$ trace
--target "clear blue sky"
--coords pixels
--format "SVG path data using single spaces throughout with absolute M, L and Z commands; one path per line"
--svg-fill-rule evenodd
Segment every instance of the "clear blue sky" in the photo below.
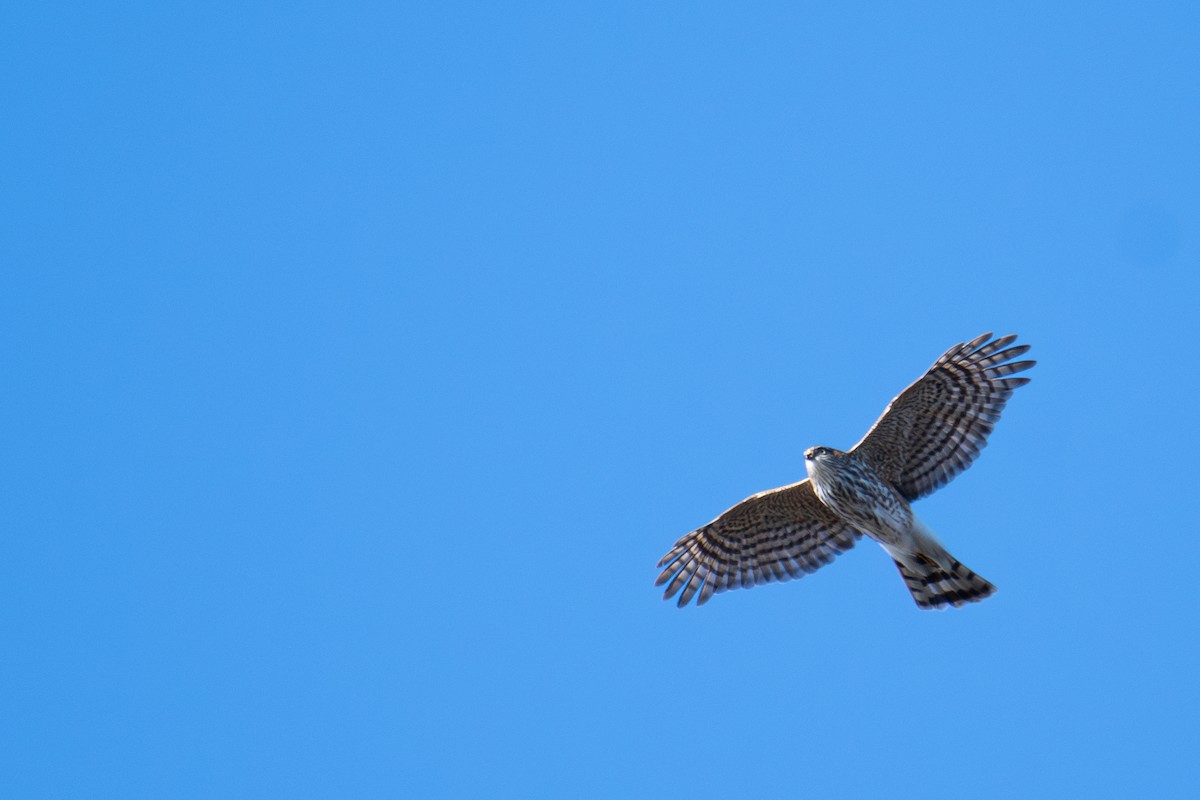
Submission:
M 1200 8 L 1195 3 L 678 3 L 182 3 L 9 4 L 0 21 L 2 483 L 0 573 L 0 775 L 8 798 L 587 797 L 764 796 L 1197 797 L 1197 723 L 1197 310 L 1200 293 Z M 804 581 L 724 594 L 683 612 L 658 599 L 655 563 L 676 538 L 751 493 L 802 478 L 804 447 L 852 445 L 893 396 L 950 345 L 988 330 L 1020 333 L 1039 361 L 976 466 L 916 508 L 956 555 L 1000 588 L 986 603 L 942 613 L 919 612 L 883 551 L 869 542 Z

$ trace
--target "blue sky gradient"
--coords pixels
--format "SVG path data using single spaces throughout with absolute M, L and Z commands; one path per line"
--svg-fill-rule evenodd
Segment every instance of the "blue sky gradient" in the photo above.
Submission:
M 1200 6 L 1187 3 L 740 3 L 144 3 L 11 5 L 0 26 L 6 164 L 0 197 L 0 331 L 3 347 L 0 772 L 7 797 L 613 797 L 752 796 L 1195 797 L 1198 699 L 1195 314 L 1200 291 Z M 915 508 L 958 558 L 1000 587 L 996 597 L 962 610 L 920 613 L 884 553 L 869 541 L 804 581 L 724 594 L 683 612 L 658 599 L 655 563 L 675 539 L 751 493 L 803 478 L 804 447 L 853 445 L 894 395 L 951 345 L 988 330 L 1019 333 L 1039 362 L 974 467 Z

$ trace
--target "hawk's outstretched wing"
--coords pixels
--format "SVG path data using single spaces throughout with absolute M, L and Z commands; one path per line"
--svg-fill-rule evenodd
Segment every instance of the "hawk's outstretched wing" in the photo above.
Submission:
M 1011 361 L 1029 350 L 1029 345 L 1008 347 L 1017 337 L 1011 334 L 988 342 L 993 334 L 987 333 L 969 342 L 950 348 L 925 374 L 896 397 L 868 433 L 851 452 L 869 462 L 879 476 L 893 485 L 909 502 L 930 493 L 967 468 L 979 454 L 1014 389 L 1029 382 L 1027 377 L 1005 377 L 1031 368 L 1036 361 Z
M 656 585 L 668 583 L 663 599 L 668 599 L 682 588 L 678 603 L 681 607 L 698 594 L 698 605 L 704 604 L 714 593 L 774 581 L 785 581 L 816 570 L 853 546 L 859 533 L 836 517 L 817 497 L 809 481 L 805 481 L 754 495 L 731 508 L 708 524 L 681 537 L 657 565 L 665 568 L 656 581 Z

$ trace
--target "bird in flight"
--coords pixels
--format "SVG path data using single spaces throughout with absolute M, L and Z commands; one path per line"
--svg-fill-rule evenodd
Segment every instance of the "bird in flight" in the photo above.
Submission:
M 851 547 L 864 534 L 879 543 L 893 560 L 919 608 L 957 607 L 989 597 L 996 588 L 956 560 L 913 513 L 910 503 L 938 489 L 971 465 L 984 446 L 1014 389 L 1029 382 L 1029 377 L 1010 377 L 1033 367 L 1036 361 L 1014 361 L 1030 349 L 1028 345 L 1009 346 L 1018 338 L 1014 334 L 995 339 L 988 333 L 948 349 L 923 376 L 898 395 L 859 443 L 846 452 L 828 447 L 813 447 L 804 452 L 808 479 L 748 497 L 707 524 L 681 537 L 657 565 L 663 569 L 655 585 L 666 585 L 664 600 L 677 594 L 680 608 L 696 597 L 700 606 L 718 592 L 799 577 L 817 570 Z

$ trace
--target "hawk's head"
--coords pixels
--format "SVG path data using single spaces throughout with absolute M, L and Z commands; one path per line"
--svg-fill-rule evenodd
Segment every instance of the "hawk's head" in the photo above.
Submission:
M 827 458 L 842 455 L 841 451 L 828 447 L 818 446 L 808 448 L 805 452 L 805 459 L 808 461 L 818 461 Z
M 841 458 L 847 454 L 836 449 L 822 446 L 810 447 L 805 452 L 805 467 L 809 478 L 816 478 L 820 475 L 830 475 L 840 470 Z

